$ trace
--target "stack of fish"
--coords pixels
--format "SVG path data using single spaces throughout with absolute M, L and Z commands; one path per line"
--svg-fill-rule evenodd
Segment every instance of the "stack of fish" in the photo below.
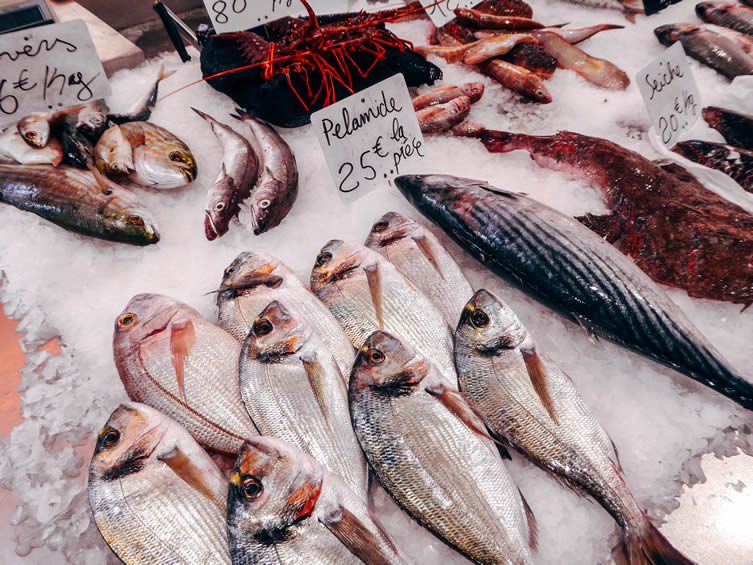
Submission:
M 708 107 L 703 109 L 703 117 L 709 126 L 717 130 L 726 140 L 727 144 L 700 140 L 689 140 L 678 143 L 673 147 L 673 151 L 692 161 L 720 171 L 732 178 L 745 190 L 753 193 L 753 117 L 730 110 L 717 107 Z
M 170 75 L 162 68 L 152 88 L 135 112 L 128 114 L 112 114 L 102 100 L 83 105 L 24 117 L 16 125 L 0 134 L 0 162 L 13 164 L 0 164 L 0 200 L 23 210 L 30 211 L 66 229 L 112 241 L 141 245 L 155 244 L 160 238 L 156 226 L 133 192 L 109 178 L 126 179 L 138 185 L 160 190 L 181 187 L 193 181 L 197 173 L 195 160 L 188 147 L 169 131 L 147 121 L 156 105 L 159 83 Z
M 477 563 L 532 563 L 536 547 L 536 520 L 504 465 L 511 446 L 564 485 L 604 506 L 624 532 L 619 549 L 630 563 L 690 563 L 652 525 L 628 488 L 614 445 L 568 377 L 544 354 L 509 305 L 486 290 L 474 291 L 457 264 L 435 236 L 413 220 L 390 211 L 374 224 L 363 246 L 333 239 L 320 250 L 311 273 L 310 290 L 279 260 L 257 253 L 242 253 L 227 267 L 217 292 L 218 324 L 211 323 L 192 308 L 166 296 L 143 294 L 133 298 L 116 320 L 113 346 L 116 365 L 131 401 L 117 409 L 100 433 L 90 470 L 89 499 L 99 528 L 109 545 L 127 563 L 166 561 L 257 563 L 329 562 L 403 563 L 405 558 L 370 512 L 369 472 L 411 518 L 461 554 Z M 753 387 L 735 372 L 679 310 L 631 261 L 586 227 L 526 197 L 467 180 L 442 176 L 399 176 L 398 187 L 417 208 L 495 271 L 592 332 L 672 367 L 751 409 Z
M 679 41 L 688 55 L 717 71 L 731 80 L 738 76 L 753 74 L 753 8 L 734 2 L 720 1 L 722 2 L 703 2 L 696 5 L 696 14 L 707 24 L 669 24 L 660 26 L 655 29 L 655 34 L 662 44 L 669 46 Z
M 524 1 L 485 0 L 472 9 L 457 8 L 455 19 L 438 29 L 434 35 L 435 45 L 415 47 L 416 51 L 425 56 L 435 56 L 443 58 L 449 62 L 466 64 L 528 100 L 540 103 L 552 103 L 552 98 L 543 81 L 552 77 L 557 67 L 572 70 L 588 81 L 604 89 L 625 90 L 630 82 L 628 76 L 611 62 L 590 56 L 575 45 L 602 31 L 620 29 L 624 26 L 607 24 L 566 30 L 560 26 L 548 27 L 532 19 L 533 11 Z

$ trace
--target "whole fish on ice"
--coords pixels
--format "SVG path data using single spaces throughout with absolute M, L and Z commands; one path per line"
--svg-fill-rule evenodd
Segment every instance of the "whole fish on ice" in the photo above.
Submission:
M 242 447 L 231 475 L 228 496 L 227 532 L 233 565 L 271 565 L 352 564 L 371 563 L 384 565 L 403 564 L 402 560 L 392 541 L 370 512 L 365 502 L 331 471 L 293 445 L 268 437 L 259 437 L 250 440 Z
M 417 96 L 413 100 L 413 108 L 417 111 L 427 107 L 439 104 L 444 104 L 462 96 L 467 96 L 471 103 L 475 103 L 483 96 L 485 88 L 482 82 L 473 82 L 456 86 L 452 85 L 437 87 Z
M 247 413 L 240 394 L 238 364 L 241 346 L 231 335 L 207 321 L 194 309 L 169 297 L 153 294 L 139 294 L 132 298 L 115 322 L 113 341 L 114 362 L 127 393 L 132 400 L 149 405 L 171 417 L 188 430 L 202 446 L 227 454 L 235 455 L 245 439 L 257 435 L 257 431 Z
M 0 165 L 0 201 L 33 213 L 68 230 L 105 240 L 144 246 L 159 242 L 159 233 L 149 213 L 128 189 L 113 185 L 104 190 L 90 172 L 67 166 L 54 167 L 49 165 Z
M 54 139 L 40 148 L 36 148 L 27 144 L 15 128 L 9 128 L 0 134 L 0 163 L 16 163 L 28 165 L 51 165 L 56 167 L 62 162 L 63 156 L 62 146 L 58 140 Z
M 540 354 L 532 337 L 509 306 L 485 290 L 479 290 L 467 304 L 457 329 L 455 357 L 460 385 L 464 393 L 480 413 L 495 436 L 505 440 L 578 494 L 586 493 L 606 509 L 624 531 L 626 552 L 630 563 L 670 563 L 691 565 L 691 561 L 681 556 L 650 522 L 635 500 L 626 483 L 613 443 L 578 393 L 569 377 L 545 356 Z
M 704 21 L 750 35 L 753 35 L 753 8 L 748 7 L 735 2 L 702 2 L 696 5 L 696 12 L 700 19 Z
M 276 300 L 285 304 L 286 308 L 305 319 L 322 339 L 328 349 L 334 356 L 345 379 L 351 368 L 355 354 L 353 346 L 330 311 L 298 278 L 289 267 L 276 258 L 257 252 L 243 252 L 225 269 L 222 281 L 217 292 L 218 324 L 241 343 L 245 341 L 255 320 L 268 304 Z
M 374 473 L 385 488 L 404 510 L 438 537 L 476 563 L 515 564 L 532 563 L 531 547 L 535 545 L 535 529 L 532 516 L 501 460 L 495 444 L 486 437 L 482 423 L 456 389 L 445 386 L 446 381 L 429 361 L 408 344 L 383 332 L 376 332 L 368 338 L 359 352 L 352 372 L 349 393 L 353 427 Z
M 170 418 L 147 406 L 135 403 L 123 403 L 114 411 L 98 435 L 95 451 L 91 461 L 87 488 L 90 506 L 98 529 L 114 553 L 126 564 L 179 563 L 230 564 L 230 556 L 225 528 L 227 480 L 211 459 L 188 433 Z
M 452 354 L 452 331 L 441 313 L 422 292 L 415 287 L 394 265 L 377 252 L 362 246 L 349 244 L 339 240 L 332 240 L 323 247 L 318 256 L 311 275 L 311 289 L 330 310 L 338 321 L 355 348 L 360 348 L 370 334 L 378 330 L 386 331 L 407 340 L 426 357 L 432 360 L 450 385 L 456 386 L 457 381 Z
M 575 220 L 528 197 L 492 187 L 485 182 L 440 175 L 397 177 L 397 187 L 417 209 L 445 230 L 479 260 L 495 272 L 563 315 L 578 322 L 589 331 L 668 366 L 719 392 L 746 408 L 753 408 L 753 385 L 737 373 L 673 302 L 632 262 L 606 241 Z
M 746 191 L 753 192 L 753 151 L 747 150 L 730 145 L 699 140 L 690 140 L 677 143 L 671 150 L 694 162 L 722 172 L 733 179 Z
M 333 357 L 309 323 L 288 311 L 282 303 L 272 302 L 259 314 L 245 343 L 240 358 L 240 390 L 247 410 L 261 435 L 270 436 L 292 443 L 332 470 L 357 494 L 365 499 L 367 495 L 367 467 L 350 423 L 346 383 Z

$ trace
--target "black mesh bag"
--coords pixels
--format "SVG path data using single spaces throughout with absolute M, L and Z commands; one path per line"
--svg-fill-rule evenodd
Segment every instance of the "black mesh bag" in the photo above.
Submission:
M 325 98 L 322 94 L 312 101 L 308 98 L 307 93 L 315 93 L 320 89 L 321 79 L 313 73 L 309 73 L 308 81 L 302 73 L 292 73 L 288 76 L 280 75 L 266 81 L 261 68 L 253 68 L 208 80 L 209 84 L 215 89 L 227 95 L 251 114 L 280 127 L 290 128 L 297 127 L 310 123 L 311 114 L 323 108 Z M 346 62 L 353 84 L 353 89 L 357 92 L 399 73 L 403 74 L 408 85 L 413 87 L 425 84 L 432 84 L 443 77 L 441 70 L 412 51 L 389 47 L 385 47 L 387 52 L 384 59 L 374 64 L 374 55 L 358 50 L 349 51 L 352 61 Z M 201 69 L 204 77 L 249 64 L 242 55 L 240 45 L 231 33 L 207 36 L 201 51 Z M 268 41 L 280 42 L 291 27 L 300 26 L 303 19 L 282 18 L 282 20 L 248 30 Z M 325 24 L 348 20 L 352 14 L 319 17 L 319 24 Z M 352 93 L 336 81 L 334 93 L 337 100 L 342 100 Z M 323 53 L 324 60 L 337 68 L 341 63 L 330 53 Z M 368 69 L 375 64 L 364 78 L 359 71 Z M 385 29 L 382 24 L 376 29 Z

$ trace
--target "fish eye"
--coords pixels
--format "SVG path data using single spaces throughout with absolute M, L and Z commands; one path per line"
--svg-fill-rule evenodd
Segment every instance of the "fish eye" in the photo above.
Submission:
M 31 139 L 35 139 L 36 138 L 36 134 L 34 131 L 30 131 L 26 133 L 27 138 Z
M 483 310 L 477 309 L 470 315 L 470 320 L 472 325 L 477 328 L 482 328 L 487 327 L 490 321 L 488 316 Z
M 173 151 L 169 153 L 169 159 L 174 162 L 181 162 L 184 160 L 183 157 L 180 152 L 176 151 Z
M 244 476 L 242 480 L 241 490 L 243 495 L 245 499 L 250 500 L 257 498 L 261 494 L 263 490 L 263 486 L 261 481 L 257 478 L 253 476 Z
M 219 212 L 220 211 L 222 211 L 225 207 L 225 203 L 220 201 L 216 203 L 214 209 Z
M 127 218 L 128 223 L 135 226 L 144 226 L 145 224 L 144 220 L 139 216 L 133 215 L 132 215 Z
M 139 317 L 134 313 L 127 312 L 120 315 L 117 321 L 119 328 L 126 329 L 132 326 L 136 321 Z
M 274 328 L 273 324 L 269 320 L 265 319 L 255 321 L 253 328 L 254 334 L 257 336 L 262 336 L 270 334 Z
M 320 267 L 325 267 L 332 259 L 332 254 L 328 252 L 323 252 L 317 257 L 316 261 L 316 265 Z
M 385 358 L 384 353 L 377 349 L 373 348 L 368 350 L 366 354 L 367 360 L 371 365 L 378 365 L 384 362 Z
M 373 233 L 381 233 L 385 231 L 388 227 L 389 226 L 388 222 L 384 221 L 379 221 L 381 222 L 377 222 L 372 228 Z
M 108 427 L 102 430 L 99 435 L 99 447 L 102 449 L 107 449 L 115 445 L 119 440 L 121 436 L 120 432 L 113 428 Z
M 113 194 L 113 190 L 109 188 L 108 188 L 103 191 L 103 194 L 108 196 Z
M 259 202 L 259 206 L 261 209 L 265 209 L 269 207 L 271 205 L 271 201 L 268 199 L 264 199 Z

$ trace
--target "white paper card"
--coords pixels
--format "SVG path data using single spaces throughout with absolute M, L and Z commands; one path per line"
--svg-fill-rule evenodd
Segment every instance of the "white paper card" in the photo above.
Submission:
M 398 74 L 371 87 L 317 112 L 312 115 L 312 123 L 338 192 L 347 201 L 352 201 L 381 186 L 386 186 L 397 176 L 413 171 L 425 155 L 424 141 L 403 74 Z
M 669 148 L 673 147 L 683 132 L 693 126 L 699 118 L 702 107 L 700 94 L 681 43 L 677 42 L 665 51 L 660 56 L 638 73 L 637 82 L 654 127 L 662 142 Z
M 286 16 L 296 16 L 308 14 L 300 0 L 203 0 L 215 30 L 221 33 L 245 30 L 274 21 Z M 348 11 L 348 0 L 309 0 L 309 3 L 317 15 L 340 13 Z
M 477 4 L 480 0 L 420 0 L 420 2 L 425 8 L 428 15 L 436 27 L 441 27 L 450 21 L 455 18 L 454 10 L 458 8 L 471 8 Z
M 67 106 L 81 104 L 108 96 L 112 91 L 86 25 L 81 19 L 69 22 L 45 25 L 0 36 L 0 125 L 16 121 L 32 112 L 54 110 Z

